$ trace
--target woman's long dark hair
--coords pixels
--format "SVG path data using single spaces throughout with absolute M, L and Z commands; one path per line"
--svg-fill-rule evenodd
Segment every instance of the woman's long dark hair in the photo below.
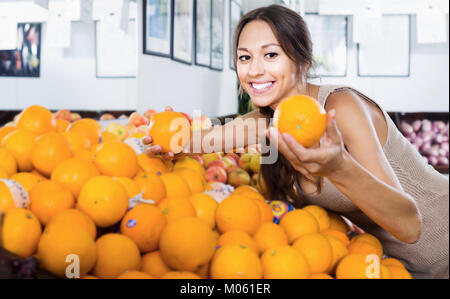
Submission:
M 303 77 L 305 79 L 310 77 L 309 70 L 313 64 L 312 44 L 310 34 L 306 24 L 301 16 L 295 12 L 283 6 L 277 5 L 270 6 L 256 9 L 243 16 L 238 25 L 234 34 L 233 43 L 233 60 L 237 70 L 237 52 L 240 36 L 245 26 L 251 22 L 256 21 L 264 21 L 270 26 L 281 47 L 286 54 L 297 66 L 297 75 L 299 79 Z M 272 200 L 291 201 L 289 202 L 301 205 L 302 201 L 300 182 L 302 175 L 295 170 L 287 159 L 280 153 L 276 163 L 269 165 L 261 164 L 260 179 L 264 186 L 263 190 L 267 199 Z M 259 109 L 266 117 L 273 118 L 274 111 L 269 107 L 263 107 Z

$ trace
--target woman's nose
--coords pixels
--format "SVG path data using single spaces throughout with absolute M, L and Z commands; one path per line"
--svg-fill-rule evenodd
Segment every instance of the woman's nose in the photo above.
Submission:
M 265 74 L 264 73 L 264 67 L 263 62 L 258 59 L 253 59 L 250 64 L 249 73 L 250 76 L 254 77 Z

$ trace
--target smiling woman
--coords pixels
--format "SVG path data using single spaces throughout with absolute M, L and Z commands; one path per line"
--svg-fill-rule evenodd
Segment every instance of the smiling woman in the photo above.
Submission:
M 236 120 L 201 132 L 202 140 L 214 140 L 214 152 L 231 150 L 225 145 L 232 145 L 236 148 L 247 146 L 256 135 L 263 145 L 267 136 L 278 154 L 278 159 L 268 163 L 269 159 L 263 159 L 260 174 L 263 180 L 267 199 L 291 202 L 297 206 L 315 205 L 343 215 L 367 232 L 375 236 L 381 241 L 386 254 L 402 261 L 415 278 L 448 278 L 449 240 L 448 178 L 441 175 L 426 163 L 416 150 L 402 135 L 388 115 L 376 102 L 358 91 L 347 86 L 319 86 L 308 83 L 309 73 L 313 63 L 310 33 L 302 17 L 288 8 L 277 5 L 255 9 L 241 18 L 234 35 L 233 46 L 234 63 L 241 87 L 249 95 L 254 106 L 260 108 Z M 268 123 L 275 111 L 285 99 L 296 95 L 307 96 L 327 112 L 325 136 L 310 147 L 306 147 L 287 134 L 282 134 L 275 129 L 266 130 L 244 126 L 246 120 L 262 119 Z M 305 112 L 301 105 L 291 105 L 288 115 L 299 115 Z M 192 139 L 185 152 L 192 152 L 195 147 Z M 241 138 L 245 140 L 244 144 L 238 142 Z

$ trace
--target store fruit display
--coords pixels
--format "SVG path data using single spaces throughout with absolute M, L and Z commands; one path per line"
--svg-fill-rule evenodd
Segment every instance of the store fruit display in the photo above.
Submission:
M 411 123 L 404 121 L 401 124 L 401 130 L 404 135 L 414 146 L 421 154 L 427 162 L 434 166 L 440 166 L 449 167 L 449 122 L 445 123 L 444 121 L 433 121 L 426 119 L 423 120 L 417 120 Z
M 73 120 L 64 132 L 56 132 L 56 118 L 68 118 L 70 111 L 53 115 L 45 108 L 33 106 L 25 110 L 10 127 L 0 127 L 0 277 L 12 278 L 67 277 L 67 256 L 75 254 L 80 259 L 80 278 L 159 279 L 243 279 L 302 278 L 319 279 L 342 278 L 367 278 L 367 254 L 378 258 L 380 273 L 374 273 L 374 278 L 412 278 L 400 261 L 384 256 L 382 245 L 375 237 L 368 234 L 356 234 L 347 220 L 316 206 L 297 208 L 286 202 L 269 202 L 264 199 L 259 176 L 261 154 L 258 146 L 237 150 L 233 153 L 217 153 L 191 157 L 185 157 L 170 161 L 146 154 L 139 138 L 124 137 L 120 130 L 109 129 L 110 139 L 104 139 L 106 130 L 94 119 Z M 164 114 L 159 125 L 150 129 L 163 143 L 167 143 L 167 132 L 175 133 L 166 127 L 175 114 Z M 135 113 L 127 129 L 136 129 L 145 122 Z M 149 125 L 158 118 L 156 110 L 145 113 Z

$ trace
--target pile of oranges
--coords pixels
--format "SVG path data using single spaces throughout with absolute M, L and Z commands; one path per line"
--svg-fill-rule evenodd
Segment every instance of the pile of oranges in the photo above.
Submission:
M 0 214 L 4 213 L 1 244 L 5 249 L 22 258 L 34 256 L 40 261 L 41 267 L 58 277 L 65 277 L 74 255 L 79 261 L 79 277 L 84 278 L 154 279 L 259 279 L 404 278 L 412 278 L 400 261 L 390 258 L 383 258 L 383 245 L 373 236 L 365 234 L 349 238 L 349 227 L 342 217 L 315 206 L 296 209 L 284 215 L 279 224 L 275 224 L 272 209 L 258 190 L 248 186 L 241 186 L 220 202 L 206 193 L 213 186 L 206 183 L 205 170 L 198 160 L 187 158 L 172 163 L 159 157 L 136 153 L 130 145 L 112 136 L 102 140 L 103 129 L 95 120 L 82 119 L 63 129 L 57 127 L 49 110 L 39 106 L 32 106 L 21 113 L 15 127 L 0 127 Z M 113 233 L 99 234 L 103 229 L 117 227 Z M 130 199 L 138 198 L 138 204 L 130 207 Z

